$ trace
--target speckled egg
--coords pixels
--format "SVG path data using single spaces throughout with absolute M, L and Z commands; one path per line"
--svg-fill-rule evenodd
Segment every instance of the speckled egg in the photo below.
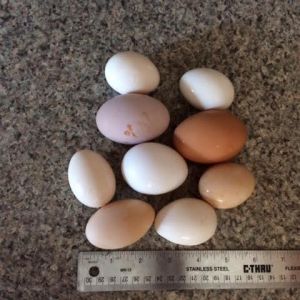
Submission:
M 170 120 L 169 112 L 163 103 L 150 96 L 138 94 L 128 94 L 115 97 L 105 102 L 100 108 L 97 113 L 96 120 L 97 126 L 100 132 L 106 137 L 115 142 L 126 144 L 135 144 L 151 140 L 162 134 L 168 127 Z

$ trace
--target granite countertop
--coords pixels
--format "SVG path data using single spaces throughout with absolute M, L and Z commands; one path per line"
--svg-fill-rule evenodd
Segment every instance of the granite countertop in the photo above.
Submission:
M 75 1 L 0 0 L 0 112 L 1 116 L 0 261 L 0 299 L 240 299 L 300 299 L 300 290 L 262 290 L 127 292 L 117 292 L 109 294 L 81 294 L 76 291 L 76 272 L 78 251 L 97 250 L 88 243 L 84 235 L 86 221 L 94 210 L 82 206 L 70 192 L 67 179 L 67 168 L 70 157 L 77 149 L 90 148 L 103 154 L 113 166 L 117 176 L 118 186 L 115 199 L 136 196 L 150 202 L 157 210 L 173 199 L 197 194 L 197 181 L 204 168 L 191 164 L 189 179 L 182 187 L 171 193 L 155 197 L 140 196 L 126 185 L 120 174 L 120 161 L 128 147 L 111 142 L 98 133 L 95 122 L 95 114 L 100 105 L 115 94 L 105 82 L 103 71 L 106 60 L 115 52 L 131 49 L 148 55 L 159 68 L 162 82 L 154 95 L 165 103 L 170 111 L 172 120 L 169 131 L 157 140 L 170 145 L 173 130 L 179 122 L 196 111 L 182 98 L 178 90 L 178 80 L 185 71 L 200 66 L 216 68 L 231 78 L 236 90 L 236 98 L 231 110 L 245 122 L 249 130 L 249 138 L 246 148 L 236 160 L 246 164 L 256 175 L 257 187 L 254 196 L 243 205 L 235 209 L 218 212 L 219 223 L 216 235 L 209 242 L 191 249 L 299 249 L 299 128 L 299 59 L 299 4 L 294 1 L 139 1 Z M 165 241 L 152 231 L 129 249 L 187 249 Z

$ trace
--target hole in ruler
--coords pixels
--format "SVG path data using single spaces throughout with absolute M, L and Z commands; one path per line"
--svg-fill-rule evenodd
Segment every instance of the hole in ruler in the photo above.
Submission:
M 100 272 L 98 267 L 97 266 L 93 266 L 91 267 L 90 267 L 89 271 L 89 275 L 93 277 L 94 277 L 98 276 L 99 272 Z

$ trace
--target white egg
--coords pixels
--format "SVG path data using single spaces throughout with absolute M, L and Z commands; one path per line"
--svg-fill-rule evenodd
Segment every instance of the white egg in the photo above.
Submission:
M 71 189 L 74 194 L 79 201 L 87 206 L 95 208 L 101 207 L 110 201 L 115 193 L 116 185 L 115 177 L 112 169 L 107 161 L 99 154 L 90 150 L 82 150 L 75 153 L 70 160 L 68 170 L 68 178 Z
M 188 169 L 185 161 L 176 151 L 169 147 L 158 143 L 144 143 L 135 146 L 128 151 L 125 155 L 122 162 L 122 173 L 125 180 L 134 190 L 144 194 L 155 195 L 162 194 L 173 190 L 180 186 L 185 180 L 188 174 Z
M 157 214 L 154 225 L 158 234 L 169 241 L 177 244 L 191 246 L 203 243 L 210 239 L 215 233 L 217 225 L 217 217 L 214 209 L 207 203 L 201 200 L 193 198 L 183 198 L 174 201 L 162 208 Z
M 109 59 L 105 67 L 105 76 L 108 83 L 114 90 L 121 94 L 132 93 L 139 93 L 146 94 L 156 89 L 159 84 L 160 78 L 159 72 L 155 65 L 151 61 L 150 59 L 143 55 L 135 52 L 129 51 L 118 53 Z
M 190 104 L 199 109 L 205 110 L 212 109 L 225 109 L 229 107 L 233 101 L 234 97 L 234 88 L 232 82 L 223 74 L 218 71 L 212 69 L 206 68 L 199 68 L 188 71 L 181 77 L 179 85 L 180 90 L 183 95 Z

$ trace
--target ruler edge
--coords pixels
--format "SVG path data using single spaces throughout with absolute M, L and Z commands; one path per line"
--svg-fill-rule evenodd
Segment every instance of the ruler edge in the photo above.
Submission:
M 81 251 L 78 253 L 77 266 L 77 291 L 81 293 L 92 293 L 99 292 L 103 293 L 116 292 L 121 292 L 150 291 L 154 291 L 149 287 L 154 286 L 150 284 L 146 286 L 150 289 L 145 288 L 129 289 L 109 290 L 93 291 L 81 290 L 80 287 L 79 280 L 81 260 L 87 255 L 92 255 L 111 256 L 118 254 L 130 254 L 132 255 L 140 253 L 149 253 L 153 254 L 158 253 L 174 253 L 178 252 L 179 254 L 187 252 L 196 254 L 200 252 L 203 253 L 220 253 L 225 255 L 227 252 L 234 253 L 245 253 L 249 252 L 254 253 L 262 252 L 271 253 L 294 253 L 300 255 L 300 249 L 245 249 L 237 250 L 239 249 L 231 250 L 220 249 L 206 250 L 208 249 L 200 250 L 195 249 L 188 250 L 182 249 L 184 250 L 161 250 L 114 250 L 92 251 Z M 160 291 L 173 291 L 196 290 L 227 290 L 266 289 L 296 289 L 300 288 L 299 283 L 294 283 L 299 285 L 287 287 L 286 286 L 280 287 L 265 286 L 261 287 L 257 286 L 243 287 L 236 289 L 231 286 L 218 288 L 214 287 L 194 287 L 182 289 L 178 288 L 174 289 L 170 289 L 166 287 L 159 286 L 155 290 Z

